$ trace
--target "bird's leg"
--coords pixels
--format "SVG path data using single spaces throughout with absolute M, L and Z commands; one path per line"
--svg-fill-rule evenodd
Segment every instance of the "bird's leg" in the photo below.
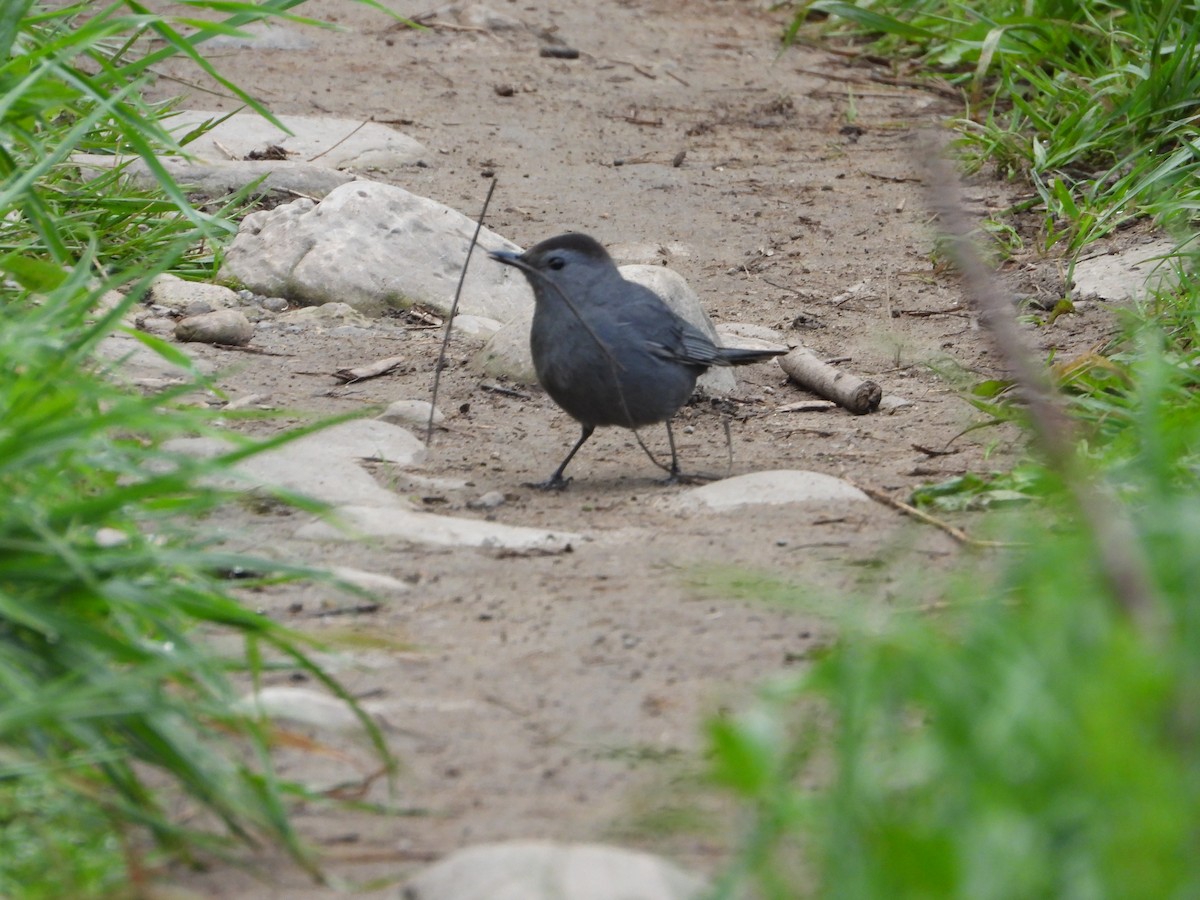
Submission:
M 679 483 L 682 479 L 678 463 L 676 447 L 670 422 L 670 418 L 665 422 L 671 455 L 671 463 L 668 477 L 665 482 L 667 484 L 674 484 Z
M 666 423 L 669 444 L 671 452 L 671 463 L 668 476 L 663 483 L 667 485 L 684 484 L 699 484 L 720 479 L 721 476 L 702 474 L 685 474 L 680 471 L 673 434 L 669 419 Z
M 595 430 L 594 426 L 583 425 L 581 436 L 555 471 L 547 481 L 525 484 L 529 487 L 544 490 L 564 490 L 571 480 L 563 477 L 564 471 L 576 453 L 591 436 Z

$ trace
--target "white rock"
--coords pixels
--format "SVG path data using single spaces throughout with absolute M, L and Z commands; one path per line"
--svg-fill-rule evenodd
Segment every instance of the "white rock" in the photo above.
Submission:
M 345 702 L 335 697 L 310 689 L 283 687 L 265 687 L 256 693 L 245 695 L 233 704 L 234 711 L 245 714 L 258 714 L 275 721 L 286 721 L 332 731 L 354 733 L 362 730 L 362 723 Z
M 721 511 L 748 505 L 773 505 L 825 501 L 869 501 L 868 497 L 857 488 L 841 479 L 821 473 L 799 470 L 772 470 L 732 477 L 690 489 L 666 500 L 664 505 L 683 510 Z
M 511 321 L 495 334 L 475 358 L 473 364 L 479 370 L 494 377 L 507 377 L 525 384 L 537 384 L 529 343 L 533 311 L 531 306 L 522 316 Z M 717 343 L 721 342 L 697 296 L 683 277 L 671 269 L 659 266 L 633 265 L 620 267 L 620 271 L 625 278 L 648 287 L 660 296 L 674 312 L 689 321 Z M 709 396 L 725 396 L 736 388 L 736 380 L 728 368 L 712 367 L 698 381 L 697 390 Z
M 247 344 L 253 337 L 254 327 L 240 310 L 232 309 L 220 309 L 214 311 L 181 319 L 176 325 L 174 331 L 176 339 L 182 342 L 197 342 L 238 346 Z
M 496 11 L 484 5 L 476 4 L 467 7 L 457 14 L 459 22 L 464 25 L 492 31 L 519 30 L 525 27 L 524 23 L 515 18 Z
M 377 419 L 397 425 L 410 425 L 424 428 L 429 424 L 431 408 L 433 411 L 433 424 L 438 425 L 444 421 L 444 414 L 439 410 L 434 409 L 429 402 L 421 400 L 399 400 L 390 404 L 387 408 Z
M 348 567 L 331 567 L 330 572 L 340 580 L 376 595 L 408 593 L 411 589 L 410 584 L 391 576 Z
M 503 323 L 498 320 L 490 318 L 460 314 L 455 316 L 452 325 L 454 330 L 464 335 L 486 339 L 491 337 L 503 327 Z
M 268 50 L 304 51 L 315 47 L 315 42 L 297 28 L 283 25 L 275 22 L 258 22 L 242 26 L 238 30 L 241 34 L 222 34 L 214 36 L 204 43 L 208 49 L 237 49 L 248 48 Z
M 208 360 L 190 360 L 194 372 L 189 372 L 157 353 L 133 336 L 122 332 L 114 332 L 102 337 L 96 348 L 96 356 L 109 364 L 111 374 L 124 382 L 160 381 L 166 383 L 177 383 L 198 374 L 212 374 L 215 370 L 215 363 Z
M 250 160 L 221 158 L 207 159 L 191 159 L 163 156 L 158 161 L 174 180 L 190 192 L 209 197 L 225 196 L 254 183 L 256 196 L 291 200 L 298 195 L 316 198 L 323 197 L 339 185 L 355 180 L 354 174 L 340 172 L 332 168 L 288 160 Z M 78 154 L 72 156 L 72 162 L 84 168 L 107 170 L 119 164 L 123 165 L 123 175 L 137 186 L 155 187 L 159 179 L 140 158 Z
M 378 314 L 389 308 L 423 304 L 446 314 L 451 306 L 475 223 L 457 211 L 394 186 L 364 181 L 338 187 L 317 205 L 305 199 L 247 216 L 225 257 L 221 278 L 237 281 L 257 293 L 284 297 L 307 304 L 342 301 L 367 314 Z M 464 313 L 507 321 L 532 308 L 532 296 L 521 274 L 487 259 L 484 251 L 520 249 L 485 227 L 465 283 L 459 309 Z
M 663 265 L 676 258 L 687 258 L 694 255 L 693 249 L 686 244 L 675 242 L 664 244 L 646 242 L 642 243 L 633 243 L 617 242 L 606 247 L 611 257 L 621 265 L 630 264 Z
M 755 323 L 724 322 L 716 325 L 716 331 L 726 342 L 726 346 L 733 346 L 727 339 L 732 336 L 755 339 L 780 345 L 786 345 L 786 338 L 779 330 Z
M 1121 252 L 1082 259 L 1074 266 L 1072 295 L 1082 298 L 1093 296 L 1109 301 L 1122 302 L 1145 297 L 1155 290 L 1167 289 L 1178 283 L 1177 260 L 1162 259 L 1177 250 L 1177 243 L 1169 239 L 1158 239 L 1153 241 L 1127 248 Z
M 424 458 L 424 446 L 408 431 L 384 422 L 360 419 L 339 424 L 237 462 L 229 474 L 234 485 L 247 488 L 276 488 L 299 493 L 330 504 L 402 508 L 409 507 L 407 501 L 382 486 L 358 463 L 358 459 L 379 459 L 405 466 L 414 465 Z M 229 451 L 233 444 L 218 438 L 173 439 L 164 446 L 170 451 L 207 458 Z
M 165 272 L 154 279 L 147 293 L 146 302 L 175 310 L 182 311 L 197 303 L 207 303 L 213 310 L 238 306 L 238 299 L 236 293 L 230 289 L 220 285 L 185 280 Z
M 354 540 L 362 537 L 385 538 L 418 545 L 469 547 L 518 553 L 553 554 L 565 552 L 582 540 L 581 535 L 470 519 L 462 519 L 399 508 L 381 508 L 377 506 L 342 506 L 334 510 L 334 519 L 343 529 L 325 520 L 314 521 L 297 530 L 296 537 L 313 540 Z
M 336 302 L 330 302 L 315 306 L 306 306 L 288 310 L 276 316 L 276 321 L 284 324 L 338 326 L 350 324 L 365 326 L 370 325 L 372 320 L 363 315 L 346 303 Z
M 401 900 L 698 900 L 706 892 L 704 881 L 661 858 L 626 849 L 595 844 L 571 844 L 548 841 L 513 841 L 470 847 L 456 851 L 408 881 L 401 892 Z
M 227 148 L 235 157 L 245 158 L 253 151 L 260 152 L 273 145 L 288 151 L 292 165 L 312 162 L 329 169 L 394 167 L 413 164 L 428 155 L 426 149 L 416 140 L 382 123 L 340 118 L 281 115 L 276 117 L 291 133 L 285 132 L 255 113 L 236 113 L 186 145 L 189 153 L 207 161 L 229 160 L 229 156 L 221 147 Z M 182 110 L 164 123 L 175 135 L 181 135 L 205 123 L 222 119 L 227 113 L 199 110 Z M 266 161 L 279 168 L 280 162 Z

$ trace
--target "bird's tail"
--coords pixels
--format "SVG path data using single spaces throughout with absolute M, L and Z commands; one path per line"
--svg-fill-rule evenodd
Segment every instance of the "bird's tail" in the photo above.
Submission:
M 718 352 L 718 359 L 715 361 L 717 365 L 736 366 L 752 364 L 770 359 L 787 353 L 787 349 L 746 349 L 721 347 Z

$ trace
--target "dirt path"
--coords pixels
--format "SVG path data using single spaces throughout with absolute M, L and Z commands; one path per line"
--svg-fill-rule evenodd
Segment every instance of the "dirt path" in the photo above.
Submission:
M 345 32 L 296 31 L 312 44 L 301 50 L 225 49 L 216 53 L 219 68 L 280 112 L 387 121 L 426 144 L 426 165 L 367 174 L 476 215 L 491 171 L 500 179 L 488 226 L 525 246 L 566 230 L 584 230 L 619 251 L 656 254 L 688 279 L 716 320 L 774 326 L 913 402 L 891 414 L 785 413 L 776 408 L 803 397 L 772 363 L 741 370 L 734 425 L 734 472 L 793 467 L 843 476 L 900 495 L 922 483 L 989 467 L 984 453 L 1006 453 L 1011 435 L 992 430 L 956 439 L 949 456 L 930 456 L 917 448 L 942 448 L 975 419 L 942 372 L 990 372 L 989 354 L 952 281 L 935 273 L 920 186 L 921 130 L 955 110 L 931 92 L 873 84 L 832 55 L 777 45 L 783 17 L 746 2 L 561 2 L 552 9 L 497 0 L 497 9 L 528 24 L 530 31 L 404 30 L 351 3 L 316 0 L 303 11 L 344 25 Z M 389 739 L 406 764 L 399 800 L 413 815 L 380 817 L 330 807 L 301 810 L 297 821 L 339 880 L 386 885 L 418 864 L 470 843 L 525 836 L 612 840 L 665 853 L 687 866 L 708 872 L 720 863 L 735 822 L 693 790 L 703 717 L 747 697 L 758 680 L 803 660 L 832 634 L 832 619 L 878 615 L 900 597 L 921 599 L 925 573 L 958 557 L 951 540 L 875 504 L 756 508 L 720 515 L 682 515 L 663 506 L 672 494 L 625 432 L 601 432 L 572 466 L 576 482 L 562 495 L 540 495 L 521 484 L 547 475 L 576 436 L 576 426 L 534 389 L 528 399 L 487 392 L 466 364 L 479 345 L 456 338 L 439 403 L 448 415 L 418 481 L 380 469 L 379 476 L 439 512 L 582 533 L 588 537 L 565 556 L 499 558 L 488 553 L 295 542 L 296 515 L 233 513 L 222 525 L 239 547 L 361 567 L 407 580 L 412 590 L 370 614 L 313 616 L 344 600 L 316 588 L 259 594 L 251 602 L 291 623 L 356 647 L 328 658 L 355 693 L 386 705 Z M 269 333 L 255 343 L 281 357 L 201 351 L 227 368 L 221 383 L 233 397 L 266 392 L 273 406 L 323 414 L 428 394 L 438 335 L 351 330 L 338 335 Z M 204 896 L 317 898 L 333 894 L 278 866 L 273 887 L 228 869 L 177 878 Z M 726 452 L 719 416 L 700 406 L 685 411 L 681 454 L 695 470 L 722 471 Z M 400 352 L 412 361 L 394 376 L 342 388 L 324 373 Z M 289 772 L 334 782 L 363 774 L 343 760 L 309 757 L 289 762 Z M 1102 324 L 1078 320 L 1043 333 L 1043 343 L 1080 342 Z M 771 578 L 793 586 L 791 607 L 746 596 Z M 539 57 L 542 29 L 582 52 L 575 61 Z M 977 210 L 1004 205 L 1003 186 L 981 181 L 970 198 Z M 486 513 L 466 505 L 489 490 L 505 493 L 507 502 Z M 233 103 L 195 90 L 192 106 L 231 109 Z M 180 65 L 163 71 L 197 83 L 196 74 Z M 155 88 L 164 97 L 183 88 L 166 79 Z

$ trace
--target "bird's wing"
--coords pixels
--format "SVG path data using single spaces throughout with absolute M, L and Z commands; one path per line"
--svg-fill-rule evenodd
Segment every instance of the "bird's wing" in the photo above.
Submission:
M 661 334 L 648 337 L 647 344 L 653 354 L 663 359 L 686 365 L 708 366 L 725 364 L 718 347 L 700 330 L 681 318 L 676 316 L 670 327 Z

